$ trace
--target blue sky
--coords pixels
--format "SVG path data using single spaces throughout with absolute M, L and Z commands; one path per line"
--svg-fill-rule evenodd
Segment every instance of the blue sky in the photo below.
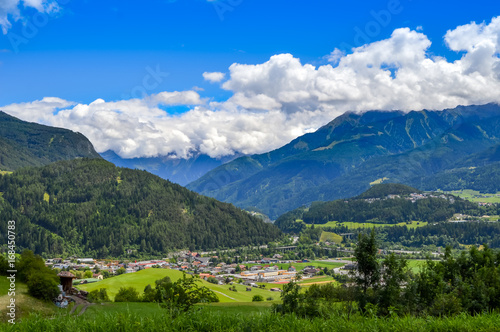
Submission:
M 276 148 L 302 134 L 312 131 L 346 111 L 364 111 L 372 109 L 418 110 L 423 108 L 440 109 L 461 104 L 497 102 L 500 85 L 500 17 L 500 4 L 491 0 L 463 1 L 390 0 L 378 1 L 187 0 L 105 1 L 83 0 L 12 0 L 10 4 L 0 2 L 0 57 L 0 108 L 20 118 L 79 131 L 88 136 L 100 152 L 111 149 L 124 157 L 151 156 L 174 153 L 183 158 L 199 151 L 215 157 L 237 153 L 257 153 Z M 210 81 L 202 76 L 213 72 L 219 79 Z
M 457 56 L 454 52 L 447 52 L 441 39 L 448 29 L 473 21 L 482 22 L 499 13 L 500 6 L 493 1 L 480 1 L 442 2 L 417 0 L 385 1 L 281 1 L 241 0 L 210 2 L 201 0 L 93 1 L 74 0 L 62 5 L 60 13 L 48 16 L 48 22 L 39 28 L 37 33 L 19 45 L 17 54 L 7 35 L 0 36 L 0 49 L 9 51 L 0 53 L 0 105 L 35 100 L 49 95 L 80 102 L 90 102 L 98 98 L 118 100 L 143 80 L 146 66 L 158 66 L 170 75 L 153 92 L 168 90 L 185 90 L 197 85 L 209 90 L 202 94 L 219 99 L 229 94 L 204 82 L 201 74 L 206 71 L 225 71 L 233 63 L 261 63 L 278 53 L 290 53 L 304 62 L 319 64 L 326 62 L 322 58 L 335 48 L 347 45 L 360 46 L 357 27 L 363 32 L 372 27 L 370 23 L 377 22 L 371 12 L 379 13 L 394 4 L 400 12 L 392 15 L 385 25 L 379 24 L 379 33 L 366 34 L 371 42 L 386 38 L 398 27 L 409 27 L 414 29 L 421 25 L 426 35 L 434 42 L 431 51 L 452 58 Z M 9 32 L 23 37 L 23 24 L 17 21 Z M 23 10 L 26 20 L 33 20 L 36 9 Z

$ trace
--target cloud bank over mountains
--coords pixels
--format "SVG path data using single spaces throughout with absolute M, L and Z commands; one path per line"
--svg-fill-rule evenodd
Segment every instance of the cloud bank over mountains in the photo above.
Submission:
M 221 84 L 221 88 L 233 93 L 227 101 L 218 102 L 202 97 L 195 91 L 163 92 L 142 98 L 107 102 L 100 98 L 87 105 L 50 97 L 28 103 L 12 104 L 0 108 L 6 112 L 22 119 L 70 129 L 83 133 L 91 140 L 99 153 L 111 149 L 124 158 L 145 157 L 173 154 L 181 158 L 187 158 L 194 152 L 200 152 L 216 158 L 237 152 L 248 154 L 265 152 L 281 146 L 300 135 L 313 131 L 346 111 L 443 109 L 463 105 L 500 102 L 500 16 L 487 23 L 470 23 L 448 31 L 443 39 L 449 49 L 462 55 L 454 62 L 428 52 L 431 42 L 424 33 L 406 28 L 396 29 L 388 39 L 375 42 L 354 49 L 347 55 L 336 49 L 327 57 L 333 62 L 317 67 L 302 62 L 290 54 L 279 54 L 271 57 L 267 62 L 254 65 L 236 63 L 230 66 L 228 73 L 203 73 L 204 80 Z M 186 105 L 190 110 L 184 113 L 172 115 L 165 111 L 167 106 Z

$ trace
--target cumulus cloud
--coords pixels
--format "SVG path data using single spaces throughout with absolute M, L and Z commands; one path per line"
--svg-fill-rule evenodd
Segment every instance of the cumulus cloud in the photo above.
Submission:
M 275 55 L 267 62 L 256 65 L 234 64 L 230 67 L 230 79 L 222 87 L 235 93 L 227 102 L 249 109 L 280 109 L 285 113 L 319 110 L 330 118 L 347 111 L 363 111 L 375 109 L 388 110 L 403 110 L 438 109 L 476 103 L 500 102 L 499 60 L 498 56 L 499 48 L 500 18 L 496 18 L 488 25 L 474 23 L 449 31 L 444 39 L 452 50 L 465 52 L 462 58 L 454 62 L 448 62 L 445 58 L 428 56 L 427 51 L 431 45 L 430 40 L 422 33 L 405 28 L 395 30 L 389 39 L 376 42 L 354 49 L 351 54 L 344 55 L 335 50 L 328 58 L 337 64 L 317 67 L 302 62 L 290 54 Z
M 202 153 L 215 157 L 240 153 L 248 154 L 265 152 L 278 147 L 303 134 L 315 130 L 346 111 L 443 109 L 463 105 L 500 102 L 500 18 L 495 18 L 489 23 L 472 23 L 461 26 L 447 32 L 443 39 L 449 49 L 461 53 L 461 59 L 451 62 L 442 57 L 429 55 L 430 39 L 421 32 L 403 28 L 395 30 L 390 38 L 359 47 L 346 54 L 334 50 L 327 58 L 333 63 L 317 67 L 303 63 L 291 54 L 274 55 L 266 62 L 254 65 L 234 64 L 230 66 L 228 79 L 221 87 L 233 93 L 229 99 L 221 102 L 210 102 L 195 91 L 163 92 L 138 99 L 111 101 L 97 100 L 89 104 L 79 104 L 57 98 L 47 98 L 29 103 L 8 105 L 1 109 L 23 119 L 71 129 L 86 134 L 100 152 L 110 149 L 126 158 L 163 155 L 173 155 L 186 159 L 194 153 Z M 163 108 L 170 105 L 190 105 L 190 111 L 179 115 L 169 115 Z M 204 73 L 205 79 L 222 81 L 224 77 L 222 73 Z
M 207 81 L 214 83 L 220 82 L 225 78 L 225 74 L 220 72 L 204 72 L 203 74 L 203 78 Z
M 16 22 L 23 19 L 23 12 L 22 14 L 24 8 L 32 8 L 36 9 L 39 13 L 53 13 L 58 12 L 60 8 L 56 0 L 2 0 L 0 3 L 0 25 L 2 29 L 3 34 L 7 34 L 8 30 L 12 27 L 12 21 Z

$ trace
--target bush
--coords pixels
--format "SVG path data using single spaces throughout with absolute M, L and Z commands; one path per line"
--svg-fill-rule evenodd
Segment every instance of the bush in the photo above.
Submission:
M 257 302 L 264 301 L 264 300 L 263 296 L 259 295 L 254 295 L 252 299 L 252 302 Z
M 209 277 L 208 276 L 207 281 L 213 284 L 218 284 L 218 280 L 214 277 Z
M 29 294 L 36 298 L 46 301 L 51 301 L 59 295 L 59 290 L 58 286 L 60 281 L 56 274 L 49 270 L 47 271 L 32 271 L 30 275 L 27 283 Z
M 88 294 L 87 299 L 90 302 L 96 303 L 99 302 L 109 302 L 110 300 L 107 294 L 107 290 L 105 288 L 101 288 L 101 289 L 92 291 Z
M 137 290 L 136 289 L 132 287 L 128 287 L 128 288 L 124 287 L 120 288 L 118 293 L 115 297 L 115 302 L 140 302 L 139 294 Z

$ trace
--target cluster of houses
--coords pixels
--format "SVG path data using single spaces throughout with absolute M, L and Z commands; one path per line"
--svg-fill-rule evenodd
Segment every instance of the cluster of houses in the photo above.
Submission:
M 152 268 L 164 268 L 173 269 L 186 272 L 192 274 L 198 274 L 202 278 L 207 279 L 211 277 L 215 278 L 219 283 L 225 283 L 228 277 L 230 280 L 239 279 L 248 284 L 255 282 L 270 282 L 277 283 L 290 281 L 296 277 L 297 271 L 293 265 L 294 261 L 287 261 L 281 260 L 282 256 L 278 254 L 271 258 L 263 258 L 257 261 L 248 261 L 237 264 L 213 263 L 213 259 L 217 259 L 217 256 L 207 257 L 201 257 L 200 254 L 189 252 L 177 258 L 176 263 L 173 263 L 166 260 L 154 260 L 127 262 L 111 261 L 100 261 L 90 258 L 72 258 L 65 260 L 58 258 L 46 260 L 46 265 L 55 268 L 66 270 L 94 270 L 98 269 L 101 273 L 94 273 L 91 278 L 76 280 L 76 276 L 71 275 L 72 284 L 96 282 L 103 279 L 102 271 L 107 271 L 112 275 L 117 274 L 118 269 L 122 269 L 120 273 L 133 273 L 142 270 Z M 320 270 L 313 266 L 308 266 L 302 270 L 303 277 L 307 278 L 316 274 Z M 275 264 L 289 264 L 288 270 L 281 269 Z M 65 273 L 69 275 L 67 271 L 62 271 Z
M 443 194 L 439 195 L 437 195 L 429 193 L 412 193 L 407 196 L 403 197 L 404 199 L 409 200 L 413 203 L 414 203 L 418 200 L 419 200 L 427 198 L 440 198 L 450 200 L 448 201 L 453 204 L 455 200 L 452 196 L 448 196 Z M 379 198 L 374 198 L 364 199 L 367 203 L 372 203 L 376 201 L 388 199 L 394 199 L 401 198 L 401 196 L 399 195 L 394 195 L 392 194 L 387 196 L 387 197 L 383 199 Z

